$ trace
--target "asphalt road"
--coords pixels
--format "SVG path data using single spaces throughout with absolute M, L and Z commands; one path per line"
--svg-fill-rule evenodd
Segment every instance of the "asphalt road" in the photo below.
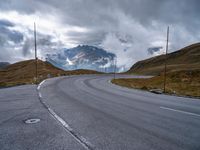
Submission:
M 50 116 L 48 112 L 43 106 L 38 99 L 37 91 L 36 90 L 36 86 L 31 85 L 22 86 L 14 87 L 10 88 L 0 89 L 0 150 L 73 150 L 71 149 L 78 150 L 85 150 L 81 145 L 77 143 L 75 139 L 71 138 L 71 135 L 67 134 L 61 125 L 58 124 L 52 116 Z M 25 124 L 26 119 L 36 118 L 41 120 L 40 122 L 35 124 Z
M 159 95 L 147 92 L 125 88 L 112 84 L 108 81 L 114 76 L 108 75 L 85 75 L 83 76 L 78 76 L 64 77 L 49 79 L 38 86 L 38 91 L 34 90 L 36 86 L 23 86 L 4 89 L 0 89 L 0 147 L 4 149 L 87 149 L 118 150 L 200 150 L 200 99 L 187 98 L 165 95 Z M 41 119 L 40 123 L 28 125 L 23 122 L 24 119 L 36 117 Z M 37 97 L 39 94 L 39 101 Z

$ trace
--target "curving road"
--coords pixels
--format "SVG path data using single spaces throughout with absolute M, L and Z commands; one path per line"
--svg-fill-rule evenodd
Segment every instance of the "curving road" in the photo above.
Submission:
M 74 76 L 49 79 L 42 83 L 38 88 L 40 99 L 42 103 L 48 110 L 51 115 L 56 119 L 58 123 L 64 127 L 67 134 L 71 135 L 80 146 L 85 149 L 121 150 L 200 150 L 200 99 L 195 99 L 163 95 L 158 95 L 147 92 L 125 88 L 112 84 L 108 81 L 114 76 L 108 75 L 86 75 L 84 76 Z M 118 77 L 125 77 L 121 75 L 118 75 Z

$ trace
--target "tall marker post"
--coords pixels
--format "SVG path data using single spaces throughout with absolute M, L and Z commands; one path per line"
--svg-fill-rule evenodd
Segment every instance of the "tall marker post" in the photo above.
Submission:
M 34 39 L 35 53 L 35 80 L 37 85 L 38 79 L 38 67 L 37 60 L 38 62 L 37 53 L 37 49 L 36 36 L 36 25 L 34 21 Z
M 162 88 L 164 88 L 163 92 L 165 93 L 166 91 L 166 78 L 167 64 L 167 57 L 168 49 L 169 35 L 169 27 L 168 25 L 167 32 L 167 40 L 166 47 L 165 60 L 165 64 L 164 77 L 164 87 Z
M 115 58 L 114 63 L 114 80 L 116 77 L 116 68 L 117 62 L 117 58 Z

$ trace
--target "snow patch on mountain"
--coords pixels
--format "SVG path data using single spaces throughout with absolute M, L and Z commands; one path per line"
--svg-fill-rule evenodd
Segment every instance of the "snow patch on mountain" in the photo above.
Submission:
M 51 54 L 47 54 L 46 56 L 46 60 L 52 64 L 56 66 L 65 70 L 85 69 L 88 69 L 100 71 L 113 72 L 114 70 L 114 62 L 116 58 L 116 55 L 105 50 L 104 49 L 92 46 L 85 45 L 79 46 L 81 45 L 77 46 L 77 47 L 69 49 L 62 49 L 59 53 Z M 117 70 L 120 70 L 120 68 L 117 68 Z

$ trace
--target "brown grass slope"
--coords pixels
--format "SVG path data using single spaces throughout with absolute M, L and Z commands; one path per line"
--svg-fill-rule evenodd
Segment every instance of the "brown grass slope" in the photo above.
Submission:
M 179 50 L 175 52 L 171 53 L 166 56 L 167 62 L 167 71 L 169 72 L 173 71 L 190 70 L 200 70 L 200 43 L 196 43 Z M 128 72 L 129 73 L 141 74 L 150 75 L 158 75 L 162 72 L 164 71 L 165 55 L 161 55 L 155 57 L 140 61 L 133 65 Z
M 200 70 L 196 70 L 194 71 L 181 71 L 171 72 L 167 73 L 166 86 L 166 93 L 179 95 L 182 96 L 187 96 L 200 97 Z M 162 90 L 163 88 L 163 82 L 164 78 L 162 74 L 161 76 L 156 76 L 152 78 L 146 79 L 118 79 L 112 80 L 112 83 L 114 83 L 118 85 L 123 86 L 130 88 L 133 88 L 145 90 L 149 90 L 158 89 Z
M 28 60 L 26 61 L 22 61 L 8 66 L 3 70 L 0 71 L 0 86 L 11 86 L 15 85 L 28 84 L 35 83 L 35 60 Z M 91 74 L 96 74 L 100 73 L 92 70 L 83 70 L 65 71 L 63 70 L 55 67 L 49 63 L 44 61 L 38 60 L 37 65 L 38 63 L 38 82 L 43 81 L 41 80 L 45 79 L 49 77 L 52 77 L 68 75 L 72 75 Z
M 166 56 L 167 64 L 167 71 L 166 88 L 166 92 L 172 94 L 180 95 L 183 96 L 187 96 L 200 97 L 200 43 L 196 43 L 196 44 L 191 45 L 180 50 L 169 54 Z M 163 90 L 164 76 L 163 72 L 164 72 L 165 55 L 161 55 L 161 56 L 154 57 L 146 60 L 140 61 L 133 65 L 129 71 L 128 72 L 128 73 L 148 75 L 155 75 L 154 77 L 147 79 L 118 79 L 112 80 L 112 82 L 118 85 L 125 86 L 131 88 L 136 88 L 145 90 L 149 90 L 156 89 L 161 91 Z

